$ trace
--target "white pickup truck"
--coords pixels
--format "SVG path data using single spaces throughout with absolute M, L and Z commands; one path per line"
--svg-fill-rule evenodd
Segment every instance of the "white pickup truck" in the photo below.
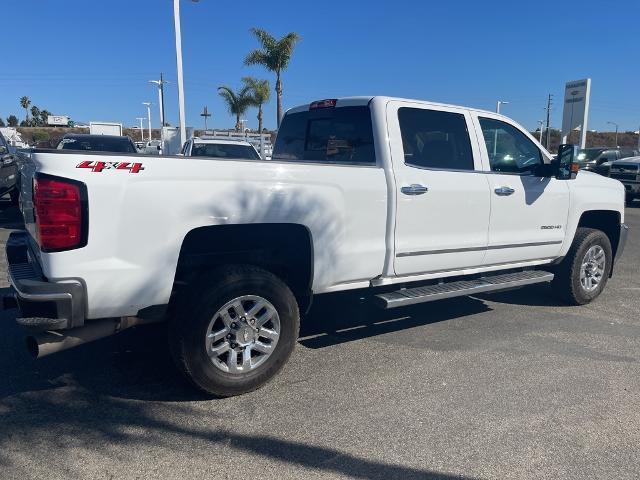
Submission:
M 576 148 L 564 145 L 555 161 L 522 126 L 503 116 L 475 109 L 386 97 L 355 97 L 319 101 L 289 110 L 283 120 L 270 161 L 219 160 L 196 157 L 154 157 L 86 152 L 34 150 L 23 160 L 21 202 L 27 232 L 13 233 L 6 247 L 13 293 L 4 303 L 8 307 L 16 300 L 21 312 L 17 322 L 32 331 L 27 343 L 34 356 L 43 356 L 146 322 L 167 321 L 171 350 L 180 369 L 195 386 L 216 396 L 236 395 L 255 389 L 273 377 L 288 359 L 296 343 L 301 313 L 309 308 L 313 295 L 364 288 L 381 308 L 390 308 L 550 281 L 552 290 L 571 304 L 585 304 L 600 295 L 626 240 L 623 184 L 589 172 L 576 172 Z

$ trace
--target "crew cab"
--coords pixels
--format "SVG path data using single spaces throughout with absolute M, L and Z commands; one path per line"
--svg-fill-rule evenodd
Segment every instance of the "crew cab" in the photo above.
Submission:
M 521 125 L 497 113 L 423 101 L 384 97 L 354 97 L 317 101 L 288 110 L 279 129 L 271 161 L 159 156 L 150 161 L 144 156 L 87 152 L 34 150 L 24 159 L 21 201 L 27 232 L 12 234 L 6 248 L 14 297 L 21 311 L 17 322 L 31 330 L 28 344 L 34 356 L 43 356 L 147 322 L 168 322 L 170 348 L 181 371 L 197 388 L 216 396 L 230 396 L 256 389 L 280 371 L 296 344 L 301 314 L 309 309 L 313 296 L 348 290 L 364 291 L 381 308 L 395 308 L 447 298 L 546 283 L 570 305 L 586 304 L 600 295 L 624 246 L 627 231 L 624 221 L 624 188 L 619 181 L 576 169 L 577 147 L 562 145 L 556 161 Z

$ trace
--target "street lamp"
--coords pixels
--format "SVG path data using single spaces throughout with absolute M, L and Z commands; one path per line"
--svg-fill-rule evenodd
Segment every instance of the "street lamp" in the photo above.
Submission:
M 143 102 L 141 103 L 147 107 L 148 115 L 148 124 L 149 136 L 149 140 L 152 140 L 152 135 L 151 116 L 151 108 L 150 108 L 152 104 L 151 102 Z
M 539 141 L 542 145 L 542 135 L 544 123 L 544 120 L 538 120 L 539 130 Z
M 500 114 L 501 105 L 509 104 L 511 102 L 507 101 L 497 101 L 496 104 L 496 113 Z
M 159 80 L 149 80 L 149 83 L 155 84 L 158 88 L 159 110 L 161 125 L 163 128 L 165 125 L 164 102 L 164 84 L 171 83 L 163 80 L 163 75 L 161 72 Z
M 174 0 L 174 21 L 175 35 L 176 51 L 177 73 L 178 98 L 179 104 L 179 114 L 180 136 L 180 145 L 184 145 L 186 141 L 185 109 L 184 102 L 183 70 L 182 61 L 181 31 L 180 20 L 180 0 Z M 192 2 L 196 3 L 200 0 L 191 0 Z
M 617 149 L 618 145 L 618 130 L 619 126 L 617 123 L 609 121 L 608 121 L 605 123 L 615 125 L 615 146 Z
M 144 133 L 143 122 L 145 119 L 145 117 L 136 117 L 137 121 L 138 119 L 140 123 L 141 141 L 144 141 Z
M 493 156 L 494 160 L 495 159 L 497 152 L 497 148 L 498 132 L 497 127 L 494 132 Z M 496 113 L 500 114 L 501 105 L 507 104 L 510 102 L 506 101 L 497 101 L 496 104 Z

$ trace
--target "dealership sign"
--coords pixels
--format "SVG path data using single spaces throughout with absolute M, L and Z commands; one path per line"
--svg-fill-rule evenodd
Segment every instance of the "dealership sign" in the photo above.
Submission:
M 567 143 L 567 139 L 570 132 L 576 129 L 580 129 L 580 147 L 585 148 L 591 83 L 591 79 L 586 79 L 568 82 L 565 86 L 565 91 L 563 109 L 562 135 L 562 143 Z

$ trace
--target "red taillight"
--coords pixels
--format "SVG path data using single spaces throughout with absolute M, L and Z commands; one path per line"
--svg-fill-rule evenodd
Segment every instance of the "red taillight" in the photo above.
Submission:
M 323 108 L 328 108 L 335 107 L 337 102 L 337 99 L 324 99 L 326 100 L 315 101 L 310 104 L 309 109 L 310 110 L 318 109 Z
M 81 187 L 78 183 L 64 180 L 45 177 L 35 177 L 34 182 L 34 190 L 33 194 L 38 243 L 43 251 L 57 251 L 75 248 L 83 246 L 83 211 Z

